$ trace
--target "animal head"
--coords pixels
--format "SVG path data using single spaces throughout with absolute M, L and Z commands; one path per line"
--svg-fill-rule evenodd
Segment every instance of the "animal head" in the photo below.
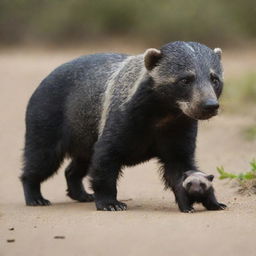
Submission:
M 212 188 L 212 181 L 214 177 L 213 175 L 208 175 L 202 172 L 188 171 L 186 172 L 185 172 L 183 177 L 182 186 L 186 191 L 189 195 L 196 196 L 201 196 L 205 195 L 210 188 Z
M 215 115 L 217 115 L 219 106 L 218 99 L 221 94 L 223 86 L 223 73 L 221 61 L 221 48 L 216 48 L 213 50 L 202 44 L 194 42 L 173 42 L 165 45 L 158 50 L 152 48 L 145 51 L 144 58 L 145 67 L 148 73 L 153 79 L 155 83 L 155 89 L 165 101 L 175 105 L 175 107 L 191 118 L 198 120 L 208 119 Z

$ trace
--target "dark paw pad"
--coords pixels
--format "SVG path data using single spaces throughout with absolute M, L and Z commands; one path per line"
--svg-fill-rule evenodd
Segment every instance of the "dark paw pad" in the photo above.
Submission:
M 44 197 L 40 197 L 38 198 L 33 198 L 26 201 L 26 205 L 31 206 L 47 206 L 51 205 L 50 201 L 46 199 L 42 198 Z
M 97 210 L 108 211 L 123 211 L 127 209 L 127 205 L 126 204 L 116 200 L 112 200 L 114 201 L 98 201 L 96 202 L 96 206 Z

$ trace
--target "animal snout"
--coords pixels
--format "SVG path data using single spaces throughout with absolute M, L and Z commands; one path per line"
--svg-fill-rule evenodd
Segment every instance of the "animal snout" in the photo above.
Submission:
M 199 196 L 203 194 L 203 190 L 200 188 L 191 188 L 190 190 L 190 194 L 192 194 L 196 196 Z
M 209 99 L 205 101 L 204 101 L 202 105 L 203 110 L 206 111 L 215 111 L 219 108 L 219 104 L 217 100 L 213 99 Z

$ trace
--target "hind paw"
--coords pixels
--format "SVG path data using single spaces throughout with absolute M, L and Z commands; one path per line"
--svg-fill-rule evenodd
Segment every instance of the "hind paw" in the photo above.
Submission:
M 67 194 L 71 199 L 76 200 L 80 202 L 93 202 L 94 200 L 94 196 L 93 194 L 89 194 L 85 192 L 77 194 L 73 194 L 69 192 Z
M 219 203 L 219 209 L 217 210 L 223 210 L 227 208 L 227 205 L 223 204 L 224 203 Z
M 195 211 L 193 207 L 188 207 L 190 208 L 182 209 L 181 212 L 186 213 L 194 213 Z
M 222 203 L 217 203 L 213 204 L 208 204 L 204 205 L 207 210 L 224 210 L 228 207 L 224 204 Z
M 38 198 L 33 198 L 26 200 L 26 205 L 29 206 L 47 206 L 51 205 L 51 202 L 49 200 L 42 198 L 44 197 L 40 197 Z
M 122 211 L 127 210 L 127 206 L 126 204 L 116 200 L 112 200 L 110 201 L 98 201 L 96 202 L 96 206 L 97 210 L 106 211 Z

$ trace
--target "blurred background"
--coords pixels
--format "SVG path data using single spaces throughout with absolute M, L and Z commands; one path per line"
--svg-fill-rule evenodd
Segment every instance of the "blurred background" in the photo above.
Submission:
M 162 0 L 158 1 L 150 0 L 144 0 L 140 1 L 132 0 L 98 0 L 94 1 L 82 0 L 1 0 L 0 5 L 0 30 L 1 44 L 11 44 L 16 45 L 21 43 L 67 45 L 71 43 L 80 44 L 102 40 L 108 40 L 113 37 L 124 37 L 128 40 L 161 44 L 171 41 L 182 40 L 189 40 L 200 41 L 211 45 L 220 44 L 231 46 L 240 42 L 247 43 L 251 40 L 255 40 L 256 34 L 256 4 L 254 0 L 232 0 L 234 1 L 224 0 L 207 1 L 201 0 Z

